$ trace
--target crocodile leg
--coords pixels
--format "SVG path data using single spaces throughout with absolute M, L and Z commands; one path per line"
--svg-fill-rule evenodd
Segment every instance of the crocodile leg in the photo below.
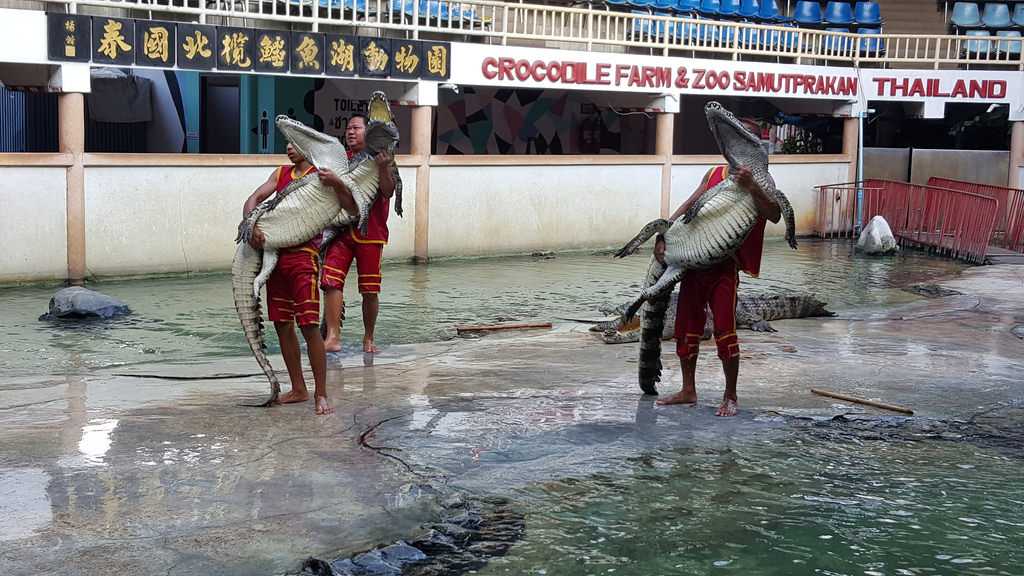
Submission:
M 672 290 L 682 277 L 684 271 L 676 265 L 670 265 L 667 269 L 661 276 L 656 283 L 642 291 L 640 296 L 632 303 L 627 308 L 623 314 L 623 323 L 627 323 L 636 313 L 644 302 L 667 294 L 671 294 Z
M 276 266 L 279 256 L 278 251 L 273 249 L 264 249 L 260 271 L 253 282 L 253 292 L 255 300 L 259 300 L 260 293 L 262 288 L 266 283 Z

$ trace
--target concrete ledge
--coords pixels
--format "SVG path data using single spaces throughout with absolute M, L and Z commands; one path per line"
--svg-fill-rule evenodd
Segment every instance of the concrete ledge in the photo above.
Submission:
M 37 166 L 66 167 L 72 165 L 73 162 L 71 154 L 59 153 L 4 153 L 0 155 L 0 166 Z

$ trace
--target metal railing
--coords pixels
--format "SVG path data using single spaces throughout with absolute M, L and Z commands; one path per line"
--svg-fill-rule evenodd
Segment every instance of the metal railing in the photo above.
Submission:
M 744 56 L 764 56 L 782 58 L 800 63 L 889 64 L 916 64 L 923 68 L 938 68 L 942 65 L 986 65 L 1024 69 L 1022 39 L 994 39 L 984 43 L 972 37 L 941 35 L 858 34 L 801 28 L 614 11 L 603 5 L 571 7 L 483 0 L 440 1 L 423 0 L 46 0 L 50 5 L 65 4 L 73 12 L 83 5 L 145 11 L 155 18 L 161 13 L 189 14 L 201 22 L 222 18 L 301 23 L 318 31 L 322 25 L 403 31 L 413 39 L 423 35 L 486 39 L 502 44 L 520 41 L 544 41 L 571 44 L 590 50 L 596 46 L 644 48 L 667 55 L 676 52 L 726 55 L 736 61 Z
M 817 234 L 823 237 L 851 237 L 857 228 L 857 191 L 863 192 L 860 202 L 860 230 L 876 215 L 881 215 L 888 223 L 894 235 L 901 245 L 913 245 L 969 262 L 982 263 L 988 251 L 997 215 L 998 205 L 995 199 L 978 194 L 938 187 L 885 180 L 870 179 L 860 182 L 819 186 Z M 836 209 L 823 209 L 823 201 L 835 205 Z
M 935 186 L 977 194 L 995 199 L 998 206 L 994 232 L 992 240 L 993 244 L 1016 252 L 1024 252 L 1024 190 L 936 177 L 931 177 L 928 182 L 928 186 Z

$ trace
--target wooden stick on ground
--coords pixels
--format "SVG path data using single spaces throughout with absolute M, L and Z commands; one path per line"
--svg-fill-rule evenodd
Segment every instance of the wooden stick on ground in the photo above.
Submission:
M 549 321 L 542 323 L 529 323 L 507 324 L 481 325 L 456 325 L 456 331 L 460 334 L 466 332 L 489 332 L 509 330 L 534 329 L 548 329 L 553 326 Z
M 839 399 L 859 404 L 871 406 L 887 410 L 913 415 L 913 411 L 911 409 L 895 405 L 863 399 L 834 392 L 819 389 L 811 388 L 811 392 L 818 395 Z

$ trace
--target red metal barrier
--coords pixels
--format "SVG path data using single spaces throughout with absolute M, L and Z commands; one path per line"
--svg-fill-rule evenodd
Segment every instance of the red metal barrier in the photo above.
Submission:
M 993 238 L 993 244 L 1018 252 L 1024 252 L 1024 190 L 957 180 L 935 177 L 928 180 L 929 185 L 982 195 L 993 198 L 998 202 L 998 207 Z
M 860 226 L 865 226 L 876 214 L 884 217 L 898 240 L 904 245 L 915 245 L 957 258 L 979 263 L 984 261 L 992 234 L 999 203 L 993 198 L 978 194 L 931 186 L 884 180 L 866 180 L 862 182 L 819 186 L 819 200 L 816 232 L 823 237 L 849 237 L 853 235 L 856 216 L 855 202 L 858 189 L 863 191 Z

